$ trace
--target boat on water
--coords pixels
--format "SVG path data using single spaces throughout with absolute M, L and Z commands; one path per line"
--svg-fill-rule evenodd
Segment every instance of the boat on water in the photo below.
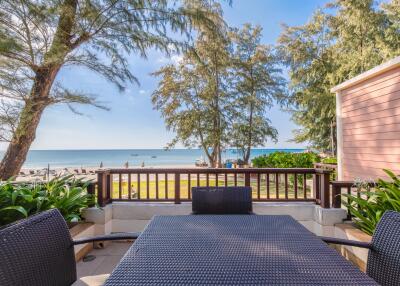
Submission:
M 158 157 L 154 155 L 152 156 L 150 157 L 152 158 L 156 158 Z
M 129 154 L 134 157 L 135 157 L 139 156 L 139 154 Z

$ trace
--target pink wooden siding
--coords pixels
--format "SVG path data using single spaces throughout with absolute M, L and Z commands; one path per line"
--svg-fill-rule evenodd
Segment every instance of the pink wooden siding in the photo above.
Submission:
M 385 176 L 382 170 L 384 168 L 390 169 L 396 173 L 400 174 L 400 66 L 339 91 L 341 98 L 342 132 L 342 180 L 354 180 L 355 178 L 370 179 L 374 179 Z

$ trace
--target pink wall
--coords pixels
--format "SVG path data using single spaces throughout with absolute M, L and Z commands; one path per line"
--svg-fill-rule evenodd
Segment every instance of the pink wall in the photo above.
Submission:
M 341 132 L 342 136 L 341 147 L 341 154 L 342 180 L 354 180 L 355 178 L 370 179 L 374 179 L 386 176 L 382 170 L 384 168 L 390 169 L 396 173 L 400 174 L 400 66 L 396 66 L 392 68 L 353 85 L 344 88 L 337 92 L 337 96 L 340 96 L 341 106 Z

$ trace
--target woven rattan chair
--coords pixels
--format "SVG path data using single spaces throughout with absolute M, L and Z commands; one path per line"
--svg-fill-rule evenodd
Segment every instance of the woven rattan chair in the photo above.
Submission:
M 367 274 L 381 285 L 388 286 L 396 286 L 400 285 L 400 212 L 388 211 L 382 216 L 373 235 L 371 243 L 367 243 L 342 239 L 331 238 L 325 237 L 321 237 L 324 241 L 328 243 L 345 245 L 365 248 L 369 249 L 367 264 Z
M 192 213 L 195 214 L 252 214 L 252 194 L 251 187 L 192 187 Z
M 127 233 L 100 236 L 76 240 L 72 240 L 68 227 L 63 217 L 57 209 L 53 209 L 30 217 L 0 229 L 0 285 L 17 286 L 65 286 L 73 284 L 77 279 L 76 265 L 74 251 L 74 245 L 97 241 L 115 240 L 136 239 L 139 234 Z M 92 285 L 90 284 L 78 284 L 81 285 Z M 92 279 L 95 281 L 99 279 Z

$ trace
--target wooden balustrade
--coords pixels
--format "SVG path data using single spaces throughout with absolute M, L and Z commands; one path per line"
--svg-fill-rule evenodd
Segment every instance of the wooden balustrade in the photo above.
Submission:
M 331 197 L 332 205 L 333 208 L 341 208 L 342 206 L 342 193 L 348 194 L 348 195 L 352 194 L 355 195 L 360 196 L 360 189 L 356 186 L 354 181 L 333 181 L 330 183 L 332 187 Z M 372 188 L 376 187 L 376 183 L 372 182 L 366 182 L 364 183 L 369 185 L 368 186 Z M 351 219 L 351 215 L 349 211 L 347 213 L 348 219 Z M 349 199 L 347 197 L 347 203 L 349 203 Z
M 170 202 L 177 204 L 191 200 L 191 188 L 195 186 L 248 186 L 252 187 L 254 201 L 304 201 L 315 202 L 326 208 L 331 207 L 330 180 L 330 171 L 311 168 L 248 168 L 244 169 L 204 168 L 174 169 L 170 168 L 138 168 L 134 169 L 103 169 L 97 171 L 97 202 L 101 207 L 113 201 Z M 312 178 L 313 184 L 309 183 Z
M 334 181 L 337 179 L 337 172 L 338 168 L 337 164 L 329 163 L 314 163 L 314 168 L 319 169 L 327 170 L 331 171 L 331 180 Z

